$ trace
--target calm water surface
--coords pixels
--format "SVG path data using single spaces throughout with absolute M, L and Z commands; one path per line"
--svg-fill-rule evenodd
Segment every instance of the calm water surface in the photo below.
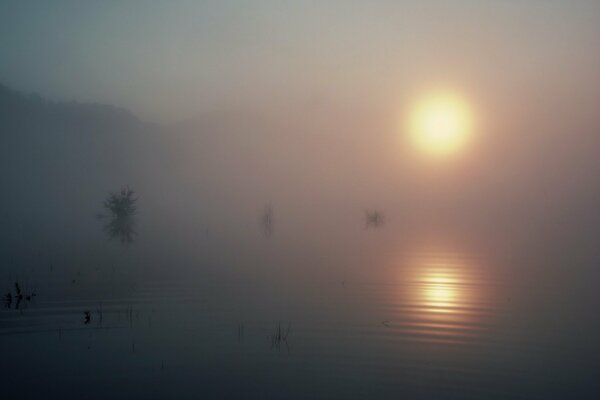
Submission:
M 391 251 L 369 266 L 369 256 L 361 256 L 356 266 L 364 273 L 335 277 L 316 274 L 314 279 L 282 278 L 288 274 L 203 279 L 197 274 L 175 279 L 139 279 L 108 266 L 67 273 L 58 266 L 30 272 L 22 290 L 38 291 L 31 301 L 5 303 L 0 315 L 0 368 L 5 398 L 101 398 L 328 399 L 405 398 L 409 399 L 568 398 L 596 398 L 600 392 L 600 343 L 596 304 L 583 284 L 580 290 L 564 290 L 577 284 L 526 273 L 505 259 L 461 252 L 428 249 Z M 18 274 L 2 276 L 3 292 L 11 291 Z M 328 260 L 315 267 L 326 268 Z M 372 276 L 363 271 L 373 269 Z

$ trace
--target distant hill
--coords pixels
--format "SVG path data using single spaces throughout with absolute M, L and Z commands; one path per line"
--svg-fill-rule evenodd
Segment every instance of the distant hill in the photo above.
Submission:
M 0 237 L 6 242 L 14 239 L 14 229 L 32 232 L 69 229 L 75 232 L 83 225 L 87 226 L 95 213 L 99 211 L 103 197 L 108 191 L 115 190 L 126 184 L 136 185 L 135 171 L 142 168 L 142 161 L 149 152 L 155 152 L 159 147 L 156 142 L 156 127 L 143 123 L 127 110 L 107 105 L 85 103 L 49 101 L 36 94 L 24 94 L 0 84 L 0 184 L 2 188 L 0 199 L 0 224 L 6 228 Z
M 125 109 L 109 105 L 93 103 L 66 102 L 48 101 L 37 93 L 25 94 L 12 89 L 0 83 L 0 120 L 3 124 L 11 122 L 35 122 L 33 117 L 38 118 L 37 123 L 66 124 L 103 124 L 107 126 L 123 126 L 128 125 L 132 126 L 141 123 L 132 113 Z M 4 129 L 0 134 L 5 134 Z

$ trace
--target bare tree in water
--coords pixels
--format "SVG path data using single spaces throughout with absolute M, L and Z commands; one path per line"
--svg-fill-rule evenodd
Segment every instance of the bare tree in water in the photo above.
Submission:
M 365 228 L 372 228 L 370 227 L 376 228 L 380 226 L 384 223 L 384 217 L 382 213 L 380 211 L 376 210 L 365 210 Z
M 262 230 L 265 235 L 265 236 L 269 237 L 272 235 L 273 231 L 273 209 L 271 205 L 267 205 L 261 217 L 260 221 Z
M 103 204 L 104 209 L 108 211 L 109 215 L 99 214 L 98 218 L 108 218 L 108 222 L 105 224 L 104 228 L 110 238 L 119 238 L 123 244 L 132 243 L 136 234 L 134 229 L 135 219 L 135 215 L 137 210 L 136 203 L 138 199 L 134 196 L 135 192 L 128 187 L 124 187 L 119 193 L 109 193 Z

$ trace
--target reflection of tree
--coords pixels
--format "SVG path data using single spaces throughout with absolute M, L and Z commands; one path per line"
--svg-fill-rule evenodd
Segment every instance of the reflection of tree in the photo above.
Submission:
M 104 228 L 110 238 L 120 238 L 121 242 L 125 244 L 133 242 L 136 233 L 134 229 L 137 199 L 134 195 L 134 191 L 128 187 L 121 189 L 120 193 L 110 193 L 103 203 L 104 208 L 109 212 L 109 216 L 99 215 L 100 218 L 108 217 L 108 221 L 105 225 Z

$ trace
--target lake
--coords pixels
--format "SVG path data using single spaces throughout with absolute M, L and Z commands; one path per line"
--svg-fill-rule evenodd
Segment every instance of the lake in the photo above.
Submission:
M 318 246 L 293 243 L 285 231 L 269 237 L 247 235 L 247 247 L 217 256 L 227 246 L 215 247 L 211 242 L 224 240 L 206 235 L 198 238 L 198 259 L 190 263 L 190 269 L 176 267 L 164 261 L 143 259 L 143 240 L 111 255 L 111 261 L 95 258 L 68 268 L 59 261 L 48 262 L 43 254 L 33 257 L 25 270 L 9 270 L 1 276 L 3 292 L 13 292 L 12 303 L 5 300 L 0 316 L 1 373 L 7 398 L 25 398 L 122 399 L 180 398 L 185 399 L 325 399 L 406 398 L 411 399 L 596 398 L 600 390 L 600 318 L 593 274 L 575 275 L 568 272 L 595 262 L 594 253 L 580 255 L 572 264 L 551 247 L 546 254 L 530 253 L 533 243 L 511 252 L 500 246 L 459 246 L 462 239 L 440 240 L 444 235 L 423 235 L 415 240 L 390 227 L 358 229 L 348 242 Z M 15 302 L 15 281 L 26 296 L 35 290 L 35 297 Z M 430 243 L 423 239 L 437 237 Z

